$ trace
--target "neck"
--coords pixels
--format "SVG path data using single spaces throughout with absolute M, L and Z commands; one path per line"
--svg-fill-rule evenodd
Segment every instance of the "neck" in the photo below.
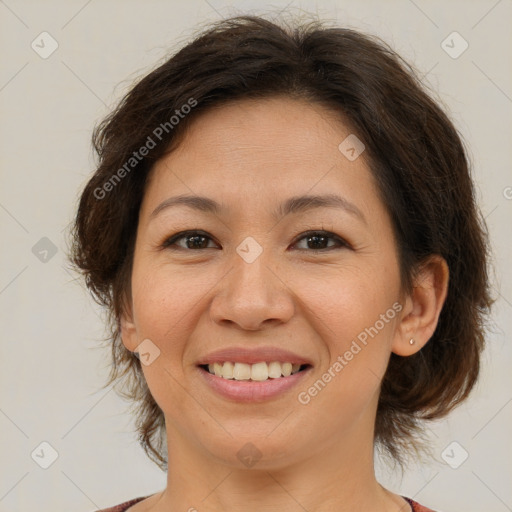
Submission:
M 376 481 L 373 460 L 373 447 L 364 432 L 338 441 L 334 445 L 322 440 L 310 456 L 291 461 L 291 457 L 276 457 L 268 462 L 259 461 L 249 468 L 241 468 L 204 455 L 187 437 L 174 430 L 167 424 L 167 445 L 170 453 L 167 486 L 151 510 L 155 512 L 168 512 L 178 510 L 192 512 L 227 512 L 239 510 L 246 512 L 304 511 L 315 512 L 364 510 L 370 512 L 407 512 L 411 509 L 402 498 L 386 490 Z M 267 453 L 278 453 L 270 449 Z

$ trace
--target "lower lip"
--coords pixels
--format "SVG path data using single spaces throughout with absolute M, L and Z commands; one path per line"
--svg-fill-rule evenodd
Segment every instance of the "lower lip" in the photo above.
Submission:
M 259 402 L 269 400 L 290 390 L 293 386 L 297 385 L 312 368 L 310 366 L 303 370 L 287 377 L 282 377 L 275 379 L 268 379 L 264 381 L 258 381 L 244 380 L 240 381 L 219 377 L 202 368 L 198 367 L 200 373 L 210 387 L 219 394 L 228 399 L 239 402 Z

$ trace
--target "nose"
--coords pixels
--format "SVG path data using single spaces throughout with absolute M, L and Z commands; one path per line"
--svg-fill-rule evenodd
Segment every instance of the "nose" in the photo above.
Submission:
M 215 295 L 210 306 L 210 312 L 212 320 L 220 324 L 234 324 L 244 330 L 259 330 L 264 329 L 266 325 L 276 325 L 288 322 L 293 316 L 295 309 L 292 293 L 276 266 L 271 264 L 270 259 L 265 251 L 257 258 L 251 262 L 246 261 L 235 252 L 231 269 L 218 284 Z

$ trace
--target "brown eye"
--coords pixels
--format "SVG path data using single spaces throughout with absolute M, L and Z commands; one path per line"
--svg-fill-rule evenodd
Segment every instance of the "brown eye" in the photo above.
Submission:
M 348 244 L 342 239 L 338 236 L 332 233 L 324 231 L 313 231 L 307 233 L 300 238 L 299 241 L 306 240 L 306 248 L 299 248 L 299 250 L 305 250 L 310 249 L 316 251 L 326 251 L 337 248 L 344 247 L 348 247 Z M 328 246 L 330 240 L 334 241 L 335 245 Z
M 164 248 L 177 249 L 189 249 L 193 250 L 210 248 L 208 246 L 208 241 L 213 239 L 205 233 L 198 231 L 187 231 L 185 232 L 181 232 L 167 239 L 162 245 Z M 184 239 L 184 244 L 177 244 L 176 242 L 180 241 Z
M 209 241 L 214 241 L 209 235 L 201 231 L 184 231 L 176 234 L 165 240 L 161 247 L 173 250 L 175 249 L 196 250 L 214 248 L 208 245 Z M 306 247 L 298 248 L 302 250 L 317 252 L 327 251 L 338 248 L 349 247 L 348 243 L 338 236 L 332 233 L 325 231 L 310 231 L 303 235 L 298 242 L 305 240 Z

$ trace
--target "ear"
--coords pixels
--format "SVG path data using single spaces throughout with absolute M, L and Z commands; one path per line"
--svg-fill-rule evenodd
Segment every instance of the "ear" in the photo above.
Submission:
M 446 261 L 440 255 L 432 255 L 422 264 L 413 284 L 413 290 L 406 298 L 400 321 L 392 345 L 392 352 L 401 356 L 409 356 L 419 351 L 429 340 L 435 331 L 441 311 L 445 301 L 448 289 L 449 271 Z
M 123 312 L 120 319 L 120 327 L 122 342 L 123 344 L 129 351 L 134 352 L 139 343 L 138 344 L 138 340 L 136 328 L 133 318 L 132 308 L 131 304 L 123 307 Z

